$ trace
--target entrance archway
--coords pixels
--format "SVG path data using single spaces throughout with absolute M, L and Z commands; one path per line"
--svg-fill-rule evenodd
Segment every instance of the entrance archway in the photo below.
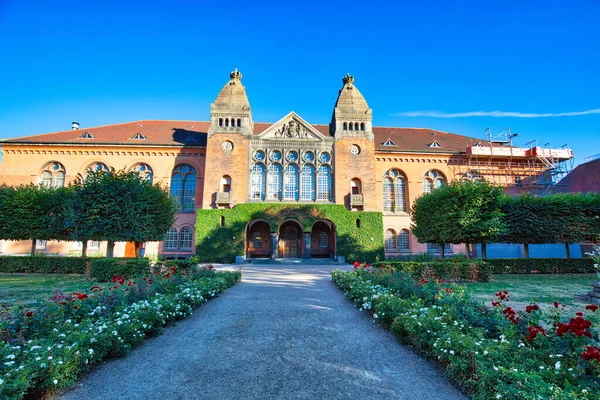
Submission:
M 246 256 L 249 258 L 270 258 L 272 253 L 271 248 L 271 237 L 269 224 L 263 220 L 255 220 L 250 222 L 249 221 L 246 231 Z
M 294 258 L 301 257 L 302 253 L 302 227 L 297 221 L 287 221 L 282 224 L 279 231 L 279 256 L 283 258 Z
M 311 238 L 311 258 L 331 258 L 335 256 L 336 236 L 334 223 L 324 220 L 320 220 L 313 223 Z

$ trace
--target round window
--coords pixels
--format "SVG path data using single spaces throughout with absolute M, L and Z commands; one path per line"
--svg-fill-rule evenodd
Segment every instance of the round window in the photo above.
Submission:
M 280 151 L 276 150 L 271 152 L 270 157 L 272 161 L 279 161 L 282 159 L 282 155 Z
M 262 161 L 265 159 L 265 155 L 264 151 L 260 150 L 256 150 L 255 152 L 254 150 L 253 156 L 254 160 L 258 161 Z
M 295 151 L 289 151 L 287 154 L 287 158 L 286 156 L 287 161 L 291 162 L 295 162 L 298 161 L 298 153 Z
M 227 152 L 231 152 L 233 148 L 233 143 L 229 141 L 225 141 L 223 142 L 222 143 L 222 147 L 223 151 Z
M 360 147 L 358 145 L 352 144 L 349 149 L 351 154 L 356 155 L 358 155 L 360 152 Z
M 319 161 L 325 163 L 329 162 L 331 158 L 330 154 L 326 152 L 322 152 L 319 157 Z
M 302 155 L 302 159 L 306 162 L 313 162 L 314 160 L 314 155 L 311 151 L 307 151 Z

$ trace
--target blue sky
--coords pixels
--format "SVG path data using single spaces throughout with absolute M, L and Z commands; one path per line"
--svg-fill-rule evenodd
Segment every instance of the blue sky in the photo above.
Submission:
M 316 1 L 289 2 L 173 1 L 159 3 L 127 1 L 30 2 L 0 0 L 0 139 L 70 129 L 70 122 L 77 121 L 84 127 L 147 119 L 208 120 L 210 105 L 234 68 L 241 70 L 256 122 L 274 122 L 292 110 L 311 123 L 328 123 L 343 76 L 349 71 L 373 110 L 375 126 L 425 127 L 483 138 L 486 126 L 497 132 L 509 127 L 519 135 L 514 144 L 523 146 L 532 139 L 558 147 L 566 143 L 574 149 L 577 164 L 600 151 L 600 8 L 599 0 L 557 1 L 352 2 Z M 584 115 L 544 117 L 539 115 L 592 111 Z M 517 113 L 499 117 L 488 116 L 493 111 Z M 471 112 L 484 112 L 482 116 L 464 116 Z

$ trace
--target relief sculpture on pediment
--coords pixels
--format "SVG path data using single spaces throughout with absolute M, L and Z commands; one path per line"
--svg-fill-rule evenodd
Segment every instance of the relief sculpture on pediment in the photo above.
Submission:
M 308 137 L 308 132 L 302 125 L 295 121 L 293 119 L 287 123 L 283 125 L 279 129 L 274 132 L 274 137 L 283 138 L 291 138 L 304 139 Z

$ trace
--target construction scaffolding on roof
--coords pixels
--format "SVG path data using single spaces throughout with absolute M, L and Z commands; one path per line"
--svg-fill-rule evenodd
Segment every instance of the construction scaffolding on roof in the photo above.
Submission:
M 519 135 L 511 133 L 510 128 L 494 136 L 489 127 L 486 131 L 487 141 L 476 142 L 466 148 L 466 158 L 451 159 L 448 163 L 454 175 L 454 179 L 461 180 L 486 180 L 496 185 L 503 187 L 507 193 L 512 194 L 530 193 L 536 195 L 543 195 L 555 191 L 558 186 L 567 184 L 562 179 L 569 173 L 573 166 L 573 156 L 572 151 L 566 144 L 560 148 L 552 148 L 550 143 L 546 143 L 543 147 L 538 146 L 535 140 L 527 143 L 528 147 L 516 147 L 512 145 L 513 139 Z

